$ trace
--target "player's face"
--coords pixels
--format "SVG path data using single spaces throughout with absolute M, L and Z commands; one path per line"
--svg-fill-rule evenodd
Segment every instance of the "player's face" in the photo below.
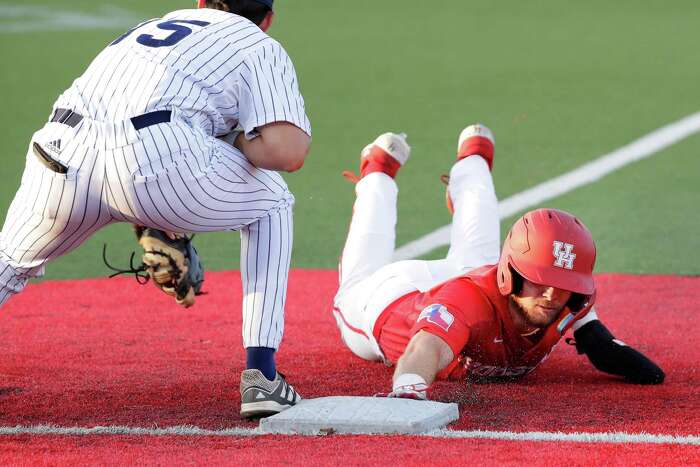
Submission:
M 573 293 L 553 287 L 534 283 L 523 278 L 523 284 L 520 292 L 511 296 L 513 301 L 517 306 L 524 321 L 530 326 L 541 328 L 545 327 L 553 322 L 563 309 Z

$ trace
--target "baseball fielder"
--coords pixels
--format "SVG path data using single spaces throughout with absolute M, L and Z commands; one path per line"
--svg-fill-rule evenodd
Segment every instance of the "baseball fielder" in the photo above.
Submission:
M 511 228 L 499 257 L 499 226 L 497 201 L 490 171 L 494 155 L 494 137 L 489 129 L 479 124 L 465 128 L 459 138 L 457 160 L 449 176 L 447 203 L 453 217 L 450 248 L 445 260 L 389 262 L 394 251 L 397 189 L 394 177 L 411 152 L 404 135 L 385 133 L 363 150 L 351 225 L 340 263 L 340 285 L 334 301 L 334 315 L 344 343 L 359 357 L 395 365 L 392 391 L 383 395 L 424 399 L 434 379 L 497 379 L 522 377 L 540 364 L 569 329 L 573 330 L 578 353 L 585 353 L 599 370 L 622 376 L 635 383 L 662 383 L 665 373 L 644 356 L 613 337 L 601 323 L 593 309 L 597 289 L 592 274 L 596 253 L 592 236 L 580 220 L 570 214 L 550 208 L 527 213 Z
M 243 343 L 247 350 L 247 368 L 241 379 L 241 414 L 247 417 L 273 414 L 296 403 L 301 398 L 276 370 L 273 355 L 282 340 L 287 279 L 292 245 L 292 207 L 295 200 L 278 171 L 294 171 L 301 167 L 310 147 L 310 127 L 293 64 L 281 45 L 265 33 L 273 21 L 272 0 L 200 0 L 200 9 L 181 10 L 139 24 L 110 43 L 58 99 L 46 125 L 32 136 L 20 187 L 10 207 L 0 237 L 0 305 L 24 288 L 29 278 L 43 274 L 45 263 L 74 249 L 96 231 L 112 222 L 127 222 L 176 235 L 191 232 L 237 230 L 241 232 L 241 271 L 243 286 Z M 227 142 L 216 138 L 227 134 Z

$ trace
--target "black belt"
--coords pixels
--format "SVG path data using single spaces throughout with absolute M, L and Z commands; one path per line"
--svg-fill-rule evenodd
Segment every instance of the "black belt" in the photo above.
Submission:
M 171 110 L 162 110 L 147 113 L 134 117 L 130 119 L 135 129 L 138 130 L 154 125 L 171 121 Z M 83 119 L 83 116 L 68 109 L 62 109 L 58 108 L 54 113 L 50 121 L 65 124 L 72 127 L 76 127 Z

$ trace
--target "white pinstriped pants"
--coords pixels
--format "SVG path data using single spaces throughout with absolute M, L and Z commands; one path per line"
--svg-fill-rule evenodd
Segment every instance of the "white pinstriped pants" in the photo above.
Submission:
M 283 334 L 285 302 L 293 236 L 292 210 L 295 199 L 278 173 L 254 168 L 237 149 L 192 127 L 176 110 L 171 121 L 135 131 L 129 120 L 111 125 L 83 119 L 75 128 L 59 123 L 48 123 L 31 138 L 69 169 L 67 174 L 55 173 L 39 162 L 30 145 L 20 188 L 10 206 L 0 237 L 0 305 L 24 288 L 29 278 L 43 274 L 45 263 L 76 248 L 97 230 L 113 222 L 129 222 L 174 232 L 198 232 L 237 230 L 241 232 L 241 271 L 243 286 L 243 342 L 245 347 L 256 346 L 278 348 Z M 60 152 L 48 151 L 60 140 Z
M 354 354 L 366 360 L 384 360 L 383 355 L 373 334 L 375 322 L 383 310 L 401 296 L 417 290 L 425 291 L 447 280 L 484 265 L 497 263 L 499 257 L 500 229 L 497 200 L 491 174 L 484 159 L 480 157 L 466 157 L 451 168 L 449 189 L 455 210 L 451 230 L 450 248 L 445 259 L 432 261 L 412 260 L 391 263 L 395 245 L 396 205 L 398 190 L 396 183 L 391 177 L 381 173 L 371 173 L 356 184 L 357 197 L 346 243 L 341 258 L 339 288 L 334 300 L 334 314 L 343 341 Z

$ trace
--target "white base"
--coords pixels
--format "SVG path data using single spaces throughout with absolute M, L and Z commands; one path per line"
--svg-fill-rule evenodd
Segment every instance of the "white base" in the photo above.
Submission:
M 458 404 L 395 398 L 334 396 L 303 400 L 295 406 L 280 413 L 260 421 L 260 430 L 265 433 L 290 434 L 418 434 L 445 427 L 448 423 L 459 419 Z

